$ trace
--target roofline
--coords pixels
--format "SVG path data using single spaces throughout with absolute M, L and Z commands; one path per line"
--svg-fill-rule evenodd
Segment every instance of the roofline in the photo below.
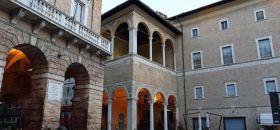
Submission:
M 197 8 L 197 9 L 182 13 L 178 15 L 173 16 L 167 19 L 171 21 L 182 18 L 183 17 L 189 16 L 200 12 L 204 11 L 208 9 L 213 8 L 224 5 L 225 4 L 235 1 L 237 0 L 223 0 L 216 2 L 199 8 Z
M 113 15 L 117 12 L 119 12 L 132 5 L 135 5 L 141 9 L 149 15 L 165 26 L 170 30 L 176 34 L 181 34 L 182 32 L 177 28 L 170 23 L 166 20 L 164 19 L 152 9 L 148 6 L 139 0 L 127 0 L 127 1 L 106 12 L 101 16 L 102 21 L 112 16 Z

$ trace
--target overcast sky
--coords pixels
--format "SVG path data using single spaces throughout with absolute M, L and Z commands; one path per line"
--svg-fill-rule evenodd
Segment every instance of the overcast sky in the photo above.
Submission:
M 221 0 L 140 0 L 149 6 L 156 11 L 159 11 L 165 14 L 169 17 L 180 14 L 180 13 L 192 10 L 215 2 L 219 1 Z M 103 13 L 126 1 L 127 0 L 103 0 L 103 2 L 102 13 Z

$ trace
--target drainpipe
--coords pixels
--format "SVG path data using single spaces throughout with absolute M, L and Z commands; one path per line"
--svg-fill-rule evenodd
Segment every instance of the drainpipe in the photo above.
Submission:
M 184 37 L 183 33 L 184 35 L 184 30 L 183 26 L 179 20 L 177 16 L 176 19 L 178 23 L 180 26 L 182 33 L 182 43 L 181 41 L 182 47 L 182 62 L 183 76 L 183 80 L 184 96 L 184 115 L 186 115 L 184 118 L 186 117 L 187 119 L 187 106 L 186 91 L 186 83 L 185 79 L 186 81 L 185 68 L 185 64 L 184 49 Z M 187 120 L 185 120 L 186 130 L 188 130 L 188 125 Z

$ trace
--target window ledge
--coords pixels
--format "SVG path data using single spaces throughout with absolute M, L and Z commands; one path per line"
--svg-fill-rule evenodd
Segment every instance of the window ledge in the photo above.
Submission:
M 235 98 L 240 97 L 238 95 L 236 96 L 225 96 L 225 98 Z
M 261 20 L 255 20 L 256 24 L 257 23 L 263 22 L 269 20 L 267 19 L 263 19 Z

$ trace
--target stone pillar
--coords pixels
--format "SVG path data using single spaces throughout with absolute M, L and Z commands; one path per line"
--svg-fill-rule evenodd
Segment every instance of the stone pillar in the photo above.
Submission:
M 154 130 L 154 107 L 153 109 L 154 104 L 152 100 L 150 103 L 150 130 Z
M 132 53 L 137 54 L 137 28 L 136 28 L 133 27 L 129 29 L 129 53 Z
M 41 128 L 44 129 L 56 129 L 59 127 L 61 110 L 61 102 L 63 90 L 64 81 L 63 83 L 64 78 L 56 75 L 56 79 L 54 74 L 52 77 L 51 74 L 48 78 L 42 79 L 42 77 L 37 75 L 33 75 L 31 79 L 32 79 L 32 84 L 37 87 L 37 89 L 41 88 L 45 88 L 45 99 L 43 105 L 42 112 L 43 110 L 42 124 Z M 27 112 L 29 108 L 28 107 L 32 107 L 36 108 L 37 107 L 33 104 L 39 105 L 40 104 L 37 100 L 37 102 L 35 102 L 28 104 L 27 110 L 26 110 Z M 31 90 L 32 92 L 32 98 L 34 94 L 34 98 L 40 96 L 36 94 L 44 93 L 42 92 L 34 92 L 37 90 Z M 27 115 L 25 116 L 30 116 L 34 118 L 35 120 L 36 116 L 40 117 L 42 115 L 39 115 L 35 114 L 37 112 L 33 113 L 34 115 Z M 35 109 L 34 109 L 32 111 L 39 111 Z M 39 85 L 38 87 L 38 83 L 43 85 Z M 35 123 L 33 120 L 32 123 L 36 124 Z
M 153 42 L 153 38 L 154 37 L 150 36 L 149 41 L 149 58 L 151 62 L 153 59 L 153 44 L 152 46 Z
M 164 106 L 164 130 L 168 130 L 168 123 L 167 110 L 168 103 L 165 103 Z
M 162 54 L 163 58 L 163 66 L 167 65 L 166 64 L 166 58 L 165 54 L 166 56 L 165 51 L 165 44 L 162 44 L 162 50 L 163 56 Z
M 174 62 L 173 60 L 174 64 L 172 65 L 174 65 L 174 69 L 176 72 L 176 53 L 173 54 L 174 60 L 173 58 Z
M 4 75 L 4 70 L 5 62 L 2 60 L 0 60 L 0 89 L 1 89 L 3 77 Z
M 108 113 L 107 111 L 108 115 L 107 114 L 108 118 L 107 116 L 108 119 L 107 126 L 107 130 L 111 130 L 112 128 L 112 99 L 108 99 L 108 110 L 107 108 Z
M 178 105 L 174 106 L 176 107 L 176 119 L 175 117 L 176 121 L 176 130 L 177 130 L 177 129 L 179 126 L 179 117 L 180 119 L 179 114 L 179 106 Z
M 135 98 L 128 98 L 127 101 L 127 130 L 136 130 L 137 128 L 137 99 Z
M 86 98 L 81 100 L 85 100 L 85 102 L 80 102 L 80 103 L 85 105 L 88 104 L 87 109 L 88 110 L 84 109 L 86 113 L 78 113 L 81 114 L 85 114 L 86 116 L 85 120 L 86 124 L 86 128 L 82 127 L 75 128 L 73 127 L 74 130 L 100 130 L 101 126 L 102 114 L 102 101 L 103 91 L 103 87 L 91 84 L 89 87 L 87 87 L 83 88 L 87 90 L 87 93 L 82 97 L 85 97 L 85 95 L 88 95 L 88 101 Z M 82 121 L 81 124 L 83 124 L 83 115 L 80 115 L 81 119 L 76 115 L 76 118 L 78 118 L 78 120 Z M 71 123 L 73 124 L 79 121 L 75 121 Z M 99 82 L 103 82 L 100 80 L 96 81 Z M 82 98 L 81 96 L 80 98 Z M 83 109 L 82 107 L 81 109 Z M 78 114 L 77 112 L 76 114 Z M 86 89 L 87 88 L 89 89 Z
M 112 54 L 114 54 L 114 49 L 115 35 L 113 33 L 111 36 L 111 42 L 112 43 L 111 46 L 112 44 L 111 49 Z M 112 59 L 110 60 L 114 59 L 113 55 L 112 55 L 110 59 Z

